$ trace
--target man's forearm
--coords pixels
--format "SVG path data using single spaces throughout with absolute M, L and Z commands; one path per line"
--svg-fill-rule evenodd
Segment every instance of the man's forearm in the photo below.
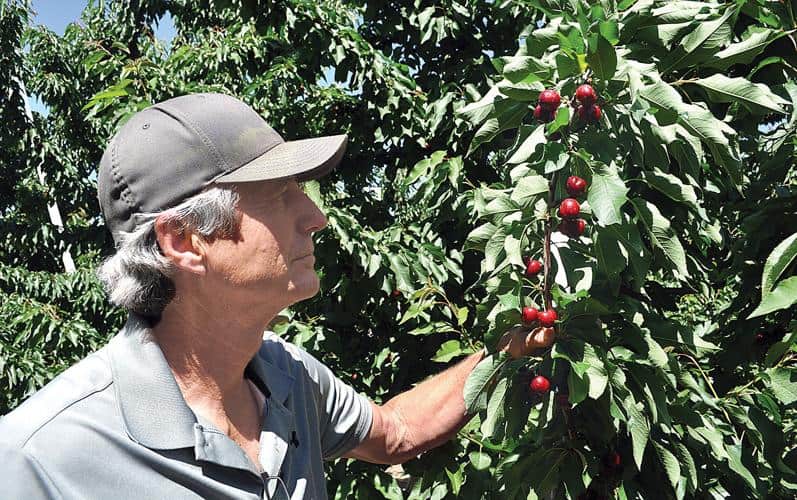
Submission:
M 400 462 L 414 457 L 451 439 L 473 416 L 466 414 L 463 394 L 464 384 L 473 369 L 484 357 L 484 350 L 480 350 L 443 372 L 426 380 L 412 389 L 393 398 L 383 406 L 394 411 L 403 427 L 402 445 L 396 452 L 400 454 Z

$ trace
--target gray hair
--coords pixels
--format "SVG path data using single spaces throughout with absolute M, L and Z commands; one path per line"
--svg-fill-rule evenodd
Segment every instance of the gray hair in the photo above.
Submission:
M 163 212 L 139 214 L 140 224 L 131 232 L 121 232 L 118 237 L 116 253 L 104 261 L 98 269 L 97 274 L 112 303 L 148 318 L 157 320 L 166 306 L 175 297 L 175 287 L 171 278 L 176 268 L 162 253 L 156 238 L 155 222 L 158 217 L 165 216 L 181 235 L 185 230 L 191 230 L 207 241 L 212 241 L 217 238 L 230 238 L 237 234 L 239 227 L 239 218 L 236 208 L 240 195 L 230 186 L 214 186 Z

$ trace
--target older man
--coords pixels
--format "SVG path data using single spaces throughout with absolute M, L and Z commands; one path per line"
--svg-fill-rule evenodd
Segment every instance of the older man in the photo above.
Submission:
M 74 365 L 0 421 L 1 498 L 242 498 L 326 498 L 322 459 L 346 456 L 378 463 L 400 463 L 448 440 L 467 420 L 462 394 L 465 379 L 484 354 L 478 353 L 379 407 L 354 391 L 311 355 L 265 330 L 282 309 L 318 293 L 319 281 L 315 272 L 312 235 L 326 226 L 326 218 L 302 190 L 300 182 L 322 176 L 338 165 L 347 143 L 344 135 L 285 142 L 254 110 L 235 98 L 218 94 L 195 94 L 171 99 L 135 114 L 112 139 L 99 166 L 98 187 L 101 209 L 116 244 L 116 252 L 99 270 L 112 302 L 130 311 L 128 323 L 106 346 Z M 552 329 L 509 332 L 501 345 L 515 357 L 551 343 Z

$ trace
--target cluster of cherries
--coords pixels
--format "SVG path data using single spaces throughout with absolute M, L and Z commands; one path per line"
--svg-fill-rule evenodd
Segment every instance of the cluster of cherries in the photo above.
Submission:
M 577 217 L 580 213 L 580 203 L 574 198 L 585 195 L 587 188 L 587 183 L 583 178 L 576 176 L 570 176 L 566 182 L 566 189 L 571 198 L 564 199 L 560 204 L 557 214 L 563 219 L 558 227 L 559 231 L 571 237 L 577 237 L 584 233 L 586 226 L 586 220 Z M 542 311 L 532 306 L 524 306 L 521 311 L 521 318 L 524 325 L 531 326 L 537 322 L 544 327 L 553 327 L 558 317 L 556 311 L 551 308 Z M 547 393 L 550 389 L 550 381 L 541 374 L 532 379 L 529 387 L 532 392 L 538 394 Z M 539 275 L 543 268 L 543 264 L 537 259 L 527 258 L 525 274 L 526 278 L 533 278 Z
M 586 193 L 587 183 L 583 178 L 576 176 L 570 176 L 566 182 L 566 190 L 571 197 L 563 200 L 560 204 L 558 211 L 558 215 L 562 218 L 562 222 L 558 225 L 558 230 L 562 233 L 570 237 L 578 237 L 582 235 L 586 228 L 586 220 L 577 217 L 580 213 L 580 205 L 576 197 L 582 196 Z
M 576 105 L 576 116 L 583 122 L 598 122 L 602 115 L 602 111 L 599 105 L 596 104 L 597 99 L 597 95 L 593 87 L 587 83 L 579 86 L 576 90 L 573 103 Z M 540 93 L 537 106 L 535 108 L 533 114 L 534 118 L 546 123 L 553 121 L 557 110 L 561 103 L 561 96 L 556 90 L 546 89 Z

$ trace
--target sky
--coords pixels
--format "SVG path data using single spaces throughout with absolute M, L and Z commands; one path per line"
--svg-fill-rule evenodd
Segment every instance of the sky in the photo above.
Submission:
M 44 25 L 61 37 L 68 24 L 79 21 L 82 11 L 88 4 L 89 0 L 33 0 L 32 7 L 35 14 L 32 24 Z M 160 21 L 155 30 L 156 37 L 160 40 L 168 42 L 175 36 L 175 30 L 171 16 L 167 13 Z M 47 109 L 37 97 L 31 96 L 30 105 L 32 109 L 46 115 Z

